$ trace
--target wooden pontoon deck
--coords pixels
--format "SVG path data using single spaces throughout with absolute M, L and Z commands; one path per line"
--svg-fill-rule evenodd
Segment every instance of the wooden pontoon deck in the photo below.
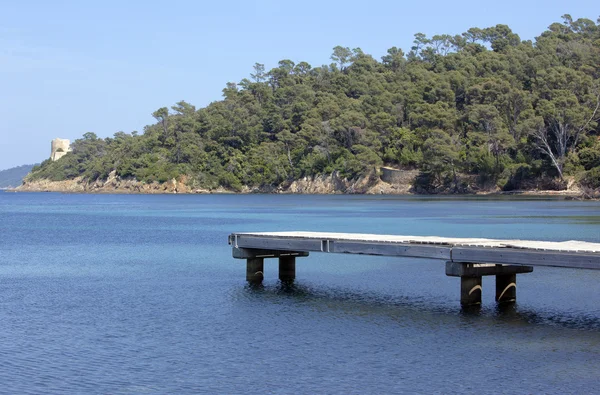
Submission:
M 481 276 L 496 275 L 496 301 L 514 301 L 516 297 L 516 274 L 532 272 L 534 266 L 546 266 L 600 270 L 600 243 L 595 243 L 571 240 L 559 242 L 544 241 L 446 237 L 314 232 L 294 231 L 292 232 L 280 232 L 232 233 L 229 237 L 229 244 L 233 246 L 233 258 L 247 259 L 247 280 L 251 282 L 261 282 L 263 277 L 263 258 L 279 258 L 279 272 L 281 281 L 289 281 L 295 279 L 295 258 L 306 256 L 311 252 L 376 255 L 446 260 L 446 275 L 461 277 L 461 303 L 464 305 L 481 303 Z

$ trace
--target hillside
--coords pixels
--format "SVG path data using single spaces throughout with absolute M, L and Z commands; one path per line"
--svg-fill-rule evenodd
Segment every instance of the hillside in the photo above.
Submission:
M 0 188 L 12 188 L 17 187 L 21 184 L 23 179 L 32 169 L 35 165 L 23 165 L 20 166 L 0 171 Z
M 278 67 L 268 71 L 258 62 L 247 80 L 226 83 L 221 100 L 199 109 L 184 101 L 154 111 L 155 124 L 146 126 L 142 134 L 117 132 L 112 138 L 101 139 L 91 132 L 72 143 L 72 152 L 56 162 L 44 161 L 27 179 L 56 181 L 81 179 L 88 183 L 103 182 L 110 178 L 150 183 L 184 182 L 189 189 L 270 190 L 315 176 L 337 174 L 341 179 L 354 180 L 366 177 L 381 166 L 418 171 L 413 190 L 424 193 L 461 193 L 481 190 L 564 189 L 570 179 L 589 190 L 600 187 L 600 25 L 588 19 L 573 20 L 566 14 L 562 23 L 553 23 L 533 41 L 523 41 L 506 24 L 487 28 L 472 28 L 461 34 L 428 36 L 416 33 L 413 47 L 406 51 L 392 46 L 379 61 L 359 48 L 334 47 L 330 64 L 314 67 L 305 62 L 280 61 Z

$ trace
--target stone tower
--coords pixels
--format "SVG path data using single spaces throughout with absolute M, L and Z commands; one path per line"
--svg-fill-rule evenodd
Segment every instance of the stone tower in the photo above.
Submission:
M 66 153 L 70 151 L 70 140 L 57 138 L 51 141 L 51 153 L 50 160 L 55 161 L 66 155 Z

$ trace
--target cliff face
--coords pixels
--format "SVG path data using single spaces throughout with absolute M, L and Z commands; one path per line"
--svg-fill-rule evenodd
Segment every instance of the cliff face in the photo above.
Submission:
M 306 194 L 409 194 L 411 187 L 411 183 L 417 172 L 407 170 L 404 182 L 391 184 L 382 181 L 374 171 L 356 180 L 350 180 L 340 177 L 337 172 L 327 175 L 308 177 L 274 188 L 244 188 L 241 193 L 283 193 Z M 19 191 L 83 193 L 135 193 L 150 194 L 173 193 L 227 193 L 232 192 L 220 187 L 214 190 L 190 188 L 187 184 L 187 180 L 184 176 L 178 180 L 174 179 L 164 183 L 153 183 L 147 184 L 135 180 L 118 178 L 113 171 L 106 181 L 87 182 L 80 178 L 72 180 L 58 181 L 40 180 L 30 181 L 26 180 L 17 190 Z
M 337 172 L 327 175 L 321 175 L 294 181 L 288 186 L 281 191 L 285 193 L 318 194 L 333 194 L 337 193 L 362 194 L 406 194 L 411 193 L 412 183 L 417 172 L 415 171 L 404 171 L 406 175 L 402 182 L 388 183 L 381 180 L 375 171 L 374 171 L 356 180 L 342 179 Z

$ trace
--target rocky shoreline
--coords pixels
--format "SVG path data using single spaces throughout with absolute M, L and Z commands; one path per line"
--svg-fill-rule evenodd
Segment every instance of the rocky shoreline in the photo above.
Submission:
M 164 183 L 145 183 L 131 179 L 122 179 L 112 173 L 106 181 L 87 182 L 81 178 L 61 181 L 39 180 L 25 180 L 22 185 L 11 190 L 18 192 L 52 192 L 75 193 L 114 193 L 137 194 L 178 194 L 235 193 L 269 193 L 292 194 L 411 194 L 412 173 L 407 174 L 407 183 L 397 184 L 390 184 L 383 181 L 374 173 L 368 175 L 355 180 L 350 180 L 340 177 L 337 172 L 327 175 L 322 175 L 300 179 L 276 187 L 260 188 L 251 188 L 244 186 L 241 191 L 236 191 L 222 187 L 213 189 L 195 188 L 189 185 L 186 178 L 174 179 Z
M 390 183 L 384 181 L 374 172 L 355 180 L 350 180 L 343 178 L 337 173 L 307 177 L 274 187 L 264 188 L 251 188 L 244 186 L 241 191 L 236 191 L 222 187 L 213 189 L 197 188 L 190 186 L 185 177 L 174 179 L 164 183 L 145 183 L 131 179 L 121 179 L 112 172 L 106 181 L 87 182 L 81 178 L 61 181 L 39 180 L 25 180 L 22 185 L 8 191 L 19 192 L 50 192 L 73 193 L 141 194 L 224 194 L 243 193 L 310 194 L 357 194 L 418 195 L 411 185 L 418 171 L 404 171 L 404 176 Z M 557 196 L 576 199 L 591 198 L 571 182 L 569 187 L 563 191 L 544 190 L 501 191 L 497 189 L 481 190 L 466 194 L 475 196 L 492 195 Z

